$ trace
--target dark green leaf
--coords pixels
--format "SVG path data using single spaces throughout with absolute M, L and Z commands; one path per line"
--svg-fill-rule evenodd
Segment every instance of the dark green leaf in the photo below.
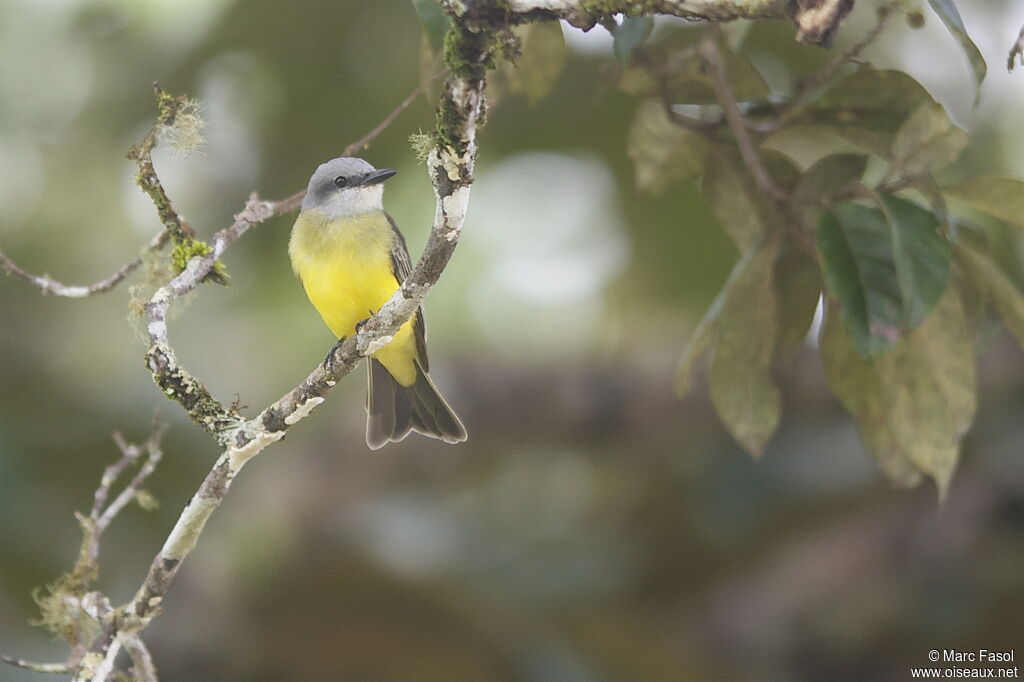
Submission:
M 953 0 L 928 0 L 931 7 L 940 17 L 950 32 L 960 45 L 970 64 L 976 87 L 975 104 L 980 93 L 980 87 L 985 78 L 987 71 L 987 66 L 983 56 L 978 48 L 968 34 L 958 10 Z
M 714 321 L 711 364 L 709 371 L 710 394 L 717 413 L 733 437 L 752 455 L 759 456 L 777 428 L 781 410 L 779 391 L 770 378 L 777 334 L 776 297 L 773 279 L 778 241 L 773 239 L 751 248 L 737 264 L 722 292 L 721 307 Z
M 646 16 L 644 17 L 626 17 L 613 33 L 613 51 L 617 59 L 623 63 L 627 62 L 633 50 L 642 45 L 650 35 L 654 27 L 654 17 Z
M 973 350 L 973 341 L 957 287 L 949 287 L 928 318 L 887 354 L 875 359 L 865 359 L 856 353 L 830 307 L 822 337 L 821 351 L 830 387 L 846 408 L 857 417 L 860 434 L 888 476 L 899 485 L 915 485 L 923 473 L 935 479 L 941 498 L 945 494 L 958 458 L 960 440 L 970 426 L 976 409 L 976 384 Z
M 906 177 L 912 178 L 944 167 L 955 161 L 968 142 L 969 134 L 952 123 L 944 107 L 936 102 L 930 101 L 921 104 L 906 120 L 897 133 L 893 142 L 891 158 L 893 169 Z
M 978 210 L 1019 227 L 1024 227 L 1024 181 L 1006 178 L 975 178 L 941 190 L 945 195 L 959 200 Z
M 818 245 L 826 287 L 831 295 L 842 304 L 842 315 L 858 352 L 867 357 L 878 355 L 892 346 L 905 331 L 915 326 L 927 315 L 946 288 L 950 256 L 948 244 L 938 230 L 938 222 L 934 215 L 909 201 L 885 195 L 885 212 L 847 201 L 822 217 L 818 227 Z
M 443 11 L 438 0 L 411 0 L 419 19 L 423 33 L 427 38 L 432 49 L 435 53 L 440 50 L 444 35 L 448 28 L 450 21 L 448 17 Z
M 704 137 L 676 125 L 669 120 L 661 104 L 653 101 L 643 103 L 639 106 L 628 135 L 627 153 L 634 165 L 637 185 L 642 191 L 658 192 L 669 186 L 695 177 L 703 172 L 709 144 Z
M 940 298 L 946 287 L 949 275 L 950 249 L 948 242 L 938 229 L 939 222 L 933 213 L 922 208 L 913 202 L 883 193 L 886 218 L 890 221 L 895 265 L 905 311 L 904 326 L 909 329 L 920 323 Z
M 862 178 L 867 162 L 867 157 L 859 154 L 840 153 L 827 156 L 821 159 L 805 171 L 797 184 L 794 195 L 798 200 L 809 201 L 829 198 L 841 192 Z
M 890 348 L 899 337 L 903 317 L 902 300 L 893 259 L 889 225 L 881 211 L 853 203 L 845 203 L 837 206 L 834 211 L 825 213 L 819 222 L 817 234 L 824 281 L 829 294 L 840 302 L 842 316 L 857 351 L 866 357 L 876 355 Z

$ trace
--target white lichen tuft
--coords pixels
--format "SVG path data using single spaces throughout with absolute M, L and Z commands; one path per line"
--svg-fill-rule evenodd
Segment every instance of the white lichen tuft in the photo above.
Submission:
M 99 652 L 89 652 L 84 655 L 79 663 L 79 675 L 85 679 L 92 679 L 100 665 L 104 662 L 104 658 Z
M 427 162 L 431 152 L 435 148 L 435 143 L 432 136 L 421 131 L 410 135 L 408 140 L 412 150 L 417 160 L 421 164 Z
M 283 438 L 285 434 L 283 431 L 271 432 L 259 430 L 253 434 L 253 439 L 245 446 L 238 448 L 232 448 L 227 451 L 231 472 L 235 473 L 250 459 L 271 444 Z
M 295 411 L 284 419 L 285 424 L 291 426 L 309 415 L 315 407 L 324 402 L 324 397 L 310 397 L 307 401 L 296 407 Z
M 387 335 L 372 341 L 367 344 L 365 354 L 370 355 L 380 350 L 392 342 L 394 336 Z
M 205 138 L 203 134 L 205 123 L 202 118 L 200 102 L 193 99 L 186 99 L 180 106 L 171 125 L 163 125 L 158 128 L 158 139 L 161 145 L 170 148 L 175 155 L 183 158 L 201 150 L 205 143 Z

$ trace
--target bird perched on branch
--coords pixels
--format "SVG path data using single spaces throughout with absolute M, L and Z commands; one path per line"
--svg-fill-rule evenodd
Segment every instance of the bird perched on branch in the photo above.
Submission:
M 293 268 L 301 280 L 307 296 L 331 331 L 339 338 L 348 337 L 393 295 L 412 270 L 406 243 L 394 220 L 382 207 L 383 182 L 398 172 L 391 169 L 377 169 L 360 158 L 340 157 L 320 165 L 310 179 L 300 213 L 292 229 L 289 252 Z M 366 442 L 372 450 L 403 439 L 411 430 L 452 444 L 467 440 L 466 429 L 430 379 L 422 307 L 398 331 L 390 342 L 370 355 L 369 364 Z

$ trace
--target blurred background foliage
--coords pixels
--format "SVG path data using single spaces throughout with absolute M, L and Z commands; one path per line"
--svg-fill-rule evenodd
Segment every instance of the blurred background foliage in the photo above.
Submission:
M 852 420 L 829 394 L 817 352 L 805 347 L 777 375 L 783 398 L 782 428 L 756 463 L 721 429 L 702 387 L 680 402 L 672 397 L 672 372 L 680 351 L 738 256 L 692 184 L 650 197 L 637 191 L 625 141 L 638 101 L 615 88 L 612 38 L 600 27 L 585 35 L 564 25 L 569 50 L 550 95 L 504 92 L 481 134 L 477 180 L 461 248 L 427 304 L 435 378 L 464 418 L 471 441 L 456 448 L 415 437 L 373 454 L 362 443 L 364 382 L 353 376 L 314 415 L 249 466 L 183 569 L 147 639 L 167 680 L 897 680 L 936 647 L 1008 649 L 1024 641 L 1024 486 L 1022 354 L 1005 330 L 993 324 L 979 368 L 980 409 L 945 506 L 937 507 L 934 489 L 894 492 L 859 444 Z M 148 130 L 154 111 L 151 83 L 199 98 L 207 122 L 205 151 L 183 160 L 159 149 L 155 163 L 176 206 L 205 236 L 228 223 L 252 189 L 274 199 L 301 189 L 313 168 L 368 131 L 421 81 L 420 25 L 409 1 L 1 0 L 0 16 L 0 246 L 23 267 L 74 283 L 94 282 L 130 259 L 160 226 L 123 153 Z M 63 647 L 26 623 L 36 614 L 30 591 L 69 568 L 79 541 L 73 510 L 87 508 L 102 468 L 116 457 L 111 430 L 142 440 L 154 408 L 171 421 L 164 460 L 149 486 L 161 507 L 125 511 L 103 539 L 100 588 L 116 600 L 130 598 L 174 519 L 217 455 L 211 442 L 157 393 L 141 361 L 144 348 L 127 318 L 127 288 L 81 302 L 43 296 L 20 280 L 4 279 L 0 292 L 0 650 L 26 658 L 59 659 Z M 227 253 L 231 288 L 203 287 L 170 330 L 180 358 L 218 397 L 258 408 L 279 397 L 322 358 L 331 341 L 291 273 L 285 252 L 291 216 L 258 227 Z M 965 22 L 991 66 L 976 108 L 967 63 L 934 14 L 915 32 L 896 21 L 867 54 L 873 65 L 911 72 L 972 136 L 953 174 L 1024 175 L 1022 76 L 999 68 L 1023 18 L 1011 0 L 960 3 Z M 363 155 L 376 165 L 399 168 L 385 200 L 417 254 L 434 213 L 430 188 L 406 138 L 433 125 L 432 103 L 423 96 Z M 829 51 L 798 45 L 784 21 L 729 26 L 771 87 L 783 91 L 830 59 Z M 1020 239 L 981 217 L 1006 269 L 1021 282 Z M 861 3 L 840 31 L 837 49 L 856 41 L 873 22 L 872 3 Z M 31 674 L 0 667 L 0 680 L 26 680 Z

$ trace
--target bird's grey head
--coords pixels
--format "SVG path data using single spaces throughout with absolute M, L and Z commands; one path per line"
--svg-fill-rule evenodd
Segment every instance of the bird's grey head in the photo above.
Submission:
M 391 169 L 376 169 L 369 163 L 359 158 L 351 157 L 338 157 L 320 165 L 310 179 L 302 206 L 302 210 L 316 210 L 334 217 L 340 217 L 382 210 L 382 182 L 394 175 L 398 171 Z

